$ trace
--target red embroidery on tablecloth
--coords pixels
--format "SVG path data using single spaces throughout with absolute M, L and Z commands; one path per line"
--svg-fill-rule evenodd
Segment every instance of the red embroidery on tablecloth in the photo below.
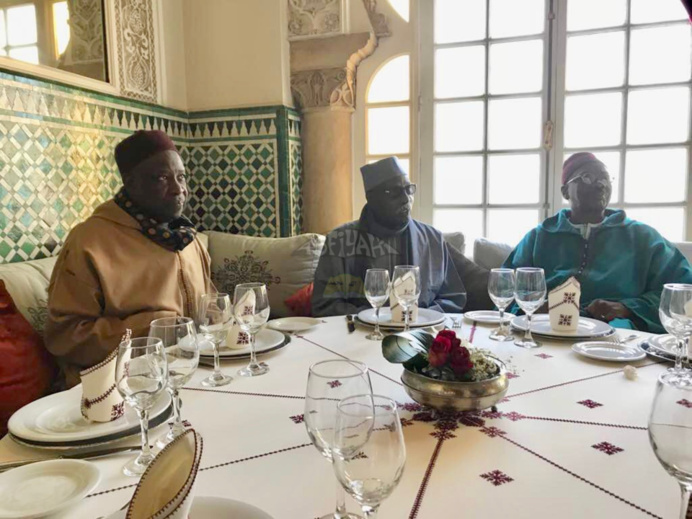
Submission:
M 332 380 L 334 381 L 330 381 L 327 383 L 330 387 L 331 388 L 336 388 L 341 386 L 343 384 L 338 380 Z
M 492 410 L 485 410 L 481 412 L 480 416 L 484 418 L 491 419 L 497 419 L 502 418 L 503 414 L 502 412 L 495 410 L 490 409 Z
M 424 496 L 426 491 L 429 480 L 435 465 L 445 438 L 439 438 L 430 460 L 423 479 L 420 486 L 408 519 L 416 519 Z
M 692 409 L 692 402 L 691 402 L 686 399 L 682 399 L 682 400 L 676 402 L 676 403 L 685 407 L 688 408 Z
M 536 354 L 535 356 L 545 360 L 545 359 L 554 358 L 552 357 L 554 356 L 550 355 L 544 353 L 540 353 L 542 354 Z
M 490 482 L 495 486 L 500 486 L 500 485 L 514 481 L 513 479 L 498 469 L 490 472 L 480 475 L 480 477 Z
M 512 411 L 513 412 L 506 413 L 502 413 L 503 417 L 515 422 L 526 418 L 526 416 L 516 412 Z
M 400 418 L 401 426 L 404 427 L 410 426 L 414 424 L 413 420 L 412 420 L 405 418 Z
M 304 416 L 303 414 L 299 414 L 299 415 L 290 416 L 290 418 L 295 424 L 299 424 L 304 423 Z
M 477 325 L 474 321 L 474 323 L 472 326 L 469 337 L 469 342 L 472 343 L 474 339 L 476 330 L 477 329 Z
M 585 406 L 591 409 L 603 406 L 603 404 L 601 404 L 592 400 L 588 399 L 581 401 L 577 402 L 577 403 Z
M 417 412 L 422 410 L 423 408 L 424 407 L 417 403 L 397 403 L 398 407 L 403 410 L 411 412 Z
M 518 378 L 521 376 L 515 373 L 509 372 L 506 375 L 509 380 L 513 379 Z
M 480 429 L 481 432 L 492 438 L 506 434 L 506 432 L 496 427 L 492 426 L 490 427 L 484 427 Z
M 429 434 L 432 436 L 436 438 L 441 441 L 444 441 L 449 439 L 456 438 L 456 434 L 455 436 L 451 431 L 452 430 L 438 430 L 431 433 Z
M 602 442 L 591 446 L 593 448 L 600 451 L 608 455 L 614 455 L 625 450 L 612 444 L 608 442 Z

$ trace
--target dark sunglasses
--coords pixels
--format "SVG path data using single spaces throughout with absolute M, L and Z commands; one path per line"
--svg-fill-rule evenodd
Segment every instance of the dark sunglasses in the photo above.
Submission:
M 384 189 L 382 192 L 385 196 L 387 196 L 391 198 L 395 198 L 399 197 L 402 193 L 408 195 L 406 196 L 411 196 L 415 194 L 417 190 L 417 184 L 408 184 L 408 185 L 400 187 Z

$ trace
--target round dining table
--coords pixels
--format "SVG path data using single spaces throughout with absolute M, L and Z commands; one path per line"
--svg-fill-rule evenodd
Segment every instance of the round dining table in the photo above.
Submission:
M 399 403 L 407 456 L 403 477 L 393 493 L 381 505 L 379 519 L 509 518 L 651 518 L 677 519 L 680 495 L 677 482 L 665 472 L 652 451 L 646 426 L 658 376 L 670 366 L 648 358 L 631 363 L 636 369 L 636 379 L 625 377 L 624 364 L 587 359 L 571 351 L 572 342 L 541 339 L 542 348 L 524 350 L 510 342 L 496 342 L 488 339 L 493 327 L 464 321 L 457 333 L 471 341 L 473 346 L 487 349 L 507 363 L 510 380 L 506 396 L 495 409 L 441 416 L 412 402 L 401 383 L 402 365 L 389 363 L 382 355 L 381 343 L 365 339 L 369 330 L 360 325 L 350 334 L 344 316 L 326 318 L 314 328 L 291 336 L 289 345 L 261 357 L 271 370 L 261 377 L 243 378 L 235 374 L 248 360 L 224 361 L 221 369 L 235 378 L 227 387 L 205 388 L 200 383 L 212 369 L 202 364 L 181 393 L 184 424 L 200 433 L 205 444 L 194 495 L 230 498 L 255 505 L 277 519 L 316 519 L 334 510 L 336 480 L 331 465 L 310 442 L 304 423 L 304 395 L 309 367 L 318 361 L 345 358 L 368 364 L 374 393 L 388 396 Z M 138 480 L 122 474 L 122 466 L 134 454 L 130 452 L 93 459 L 101 474 L 100 484 L 80 504 L 52 517 L 76 519 L 105 518 L 129 502 Z M 30 457 L 49 457 L 55 453 L 26 448 L 6 437 L 0 441 L 0 462 Z M 166 424 L 151 431 L 151 439 L 166 432 Z M 358 504 L 347 497 L 348 510 L 358 512 Z M 621 338 L 633 333 L 629 330 L 620 330 Z M 138 436 L 126 440 L 136 445 Z

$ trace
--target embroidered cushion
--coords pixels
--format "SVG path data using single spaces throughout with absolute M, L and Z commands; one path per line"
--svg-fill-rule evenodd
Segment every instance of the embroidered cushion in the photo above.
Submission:
M 284 301 L 293 316 L 308 317 L 312 317 L 311 301 L 314 288 L 314 283 L 310 283 L 296 292 Z
M 10 293 L 16 307 L 22 315 L 33 327 L 37 332 L 42 333 L 47 315 L 47 291 L 52 271 L 57 260 L 57 256 L 48 258 L 17 263 L 0 264 L 0 280 L 4 281 L 8 292 Z
M 496 242 L 483 238 L 477 238 L 474 243 L 473 259 L 476 264 L 488 270 L 501 267 L 504 262 L 513 250 L 513 247 L 504 243 Z
M 25 405 L 47 394 L 57 371 L 53 359 L 44 348 L 42 338 L 31 326 L 18 310 L 4 284 L 0 279 L 0 360 L 0 431 L 0 438 L 7 432 L 7 422 L 13 413 Z
M 317 234 L 305 234 L 288 238 L 260 238 L 209 231 L 209 251 L 212 262 L 212 279 L 218 290 L 233 295 L 236 284 L 250 282 L 264 282 L 267 287 L 272 316 L 283 317 L 293 315 L 284 301 L 298 290 L 313 282 L 314 275 L 325 238 Z

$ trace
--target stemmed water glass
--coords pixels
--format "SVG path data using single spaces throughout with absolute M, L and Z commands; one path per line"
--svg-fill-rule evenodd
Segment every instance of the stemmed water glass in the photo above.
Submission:
M 692 484 L 692 410 L 687 407 L 688 402 L 692 402 L 692 380 L 681 378 L 674 372 L 668 371 L 659 376 L 648 425 L 649 439 L 655 455 L 666 471 L 678 481 L 681 489 L 681 496 L 680 519 L 686 519 Z
M 498 341 L 512 341 L 513 337 L 504 322 L 504 316 L 505 310 L 511 303 L 514 298 L 515 284 L 515 274 L 513 269 L 499 268 L 493 268 L 489 274 L 488 287 L 488 292 L 491 299 L 498 309 L 499 313 L 500 323 L 498 329 L 492 332 L 489 338 Z
M 385 303 L 389 297 L 390 289 L 390 280 L 388 270 L 384 269 L 367 269 L 365 277 L 364 290 L 366 298 L 371 305 L 375 309 L 376 323 L 374 331 L 366 336 L 366 339 L 373 340 L 382 340 L 384 337 L 380 330 L 379 321 L 379 315 L 380 309 Z
M 332 463 L 334 458 L 332 451 L 334 444 L 336 419 L 338 402 L 344 398 L 356 395 L 372 395 L 372 388 L 368 369 L 365 364 L 355 361 L 338 359 L 319 362 L 311 366 L 309 370 L 306 392 L 304 422 L 311 441 L 321 454 Z M 347 513 L 344 492 L 341 486 L 337 483 L 336 509 L 334 514 L 327 515 L 320 519 L 356 519 L 360 516 Z
M 541 307 L 544 302 L 546 295 L 546 286 L 544 270 L 540 268 L 528 267 L 523 267 L 516 270 L 516 275 L 515 298 L 518 305 L 525 313 L 527 317 L 527 327 L 524 339 L 519 339 L 515 341 L 515 345 L 526 348 L 536 348 L 542 345 L 533 339 L 531 331 L 531 322 L 533 314 Z
M 366 394 L 346 398 L 340 401 L 337 407 L 337 415 L 334 454 L 334 467 L 337 478 L 343 487 L 361 506 L 366 519 L 375 519 L 380 504 L 394 491 L 402 476 L 406 459 L 406 450 L 396 403 L 390 399 L 379 395 L 370 396 Z
M 141 425 L 141 452 L 137 457 L 126 464 L 123 468 L 123 473 L 128 476 L 138 476 L 144 473 L 147 467 L 154 458 L 149 446 L 148 432 L 149 424 L 149 411 L 155 404 L 159 395 L 166 387 L 168 371 L 165 352 L 162 341 L 157 338 L 145 337 L 125 340 L 119 344 L 117 357 L 115 380 L 117 389 L 127 404 L 136 410 Z
M 265 363 L 257 363 L 256 356 L 255 337 L 260 328 L 267 322 L 270 312 L 270 307 L 265 283 L 245 283 L 236 285 L 234 297 L 234 312 L 237 323 L 244 332 L 248 334 L 250 340 L 251 356 L 248 366 L 239 370 L 238 375 L 246 377 L 259 376 L 269 372 L 269 366 Z
M 200 306 L 198 314 L 198 323 L 200 331 L 204 334 L 204 337 L 212 343 L 214 358 L 214 372 L 208 377 L 201 381 L 201 385 L 208 387 L 217 387 L 227 385 L 232 381 L 232 377 L 221 373 L 220 367 L 219 348 L 221 343 L 225 340 L 232 325 L 233 313 L 233 309 L 229 295 L 224 293 L 209 293 L 201 295 L 200 302 Z
M 690 337 L 692 333 L 692 285 L 684 284 L 665 284 L 661 296 L 659 311 L 659 316 L 662 324 L 666 331 L 674 336 L 678 343 L 676 351 L 675 366 L 670 370 L 679 377 L 688 377 L 692 376 L 689 370 L 684 369 L 682 364 L 683 356 L 687 357 Z
M 404 313 L 405 323 L 404 332 L 409 331 L 409 324 L 411 309 L 418 301 L 421 292 L 420 273 L 419 266 L 399 265 L 394 270 L 391 290 L 398 304 L 401 306 Z
M 191 378 L 198 366 L 199 360 L 199 348 L 197 342 L 197 336 L 193 319 L 186 317 L 168 317 L 154 320 L 150 323 L 149 336 L 161 339 L 165 352 L 168 370 L 167 389 L 171 395 L 174 413 L 174 420 L 168 433 L 158 439 L 156 443 L 157 447 L 162 448 L 172 441 L 185 430 L 181 416 L 182 402 L 178 392 Z

